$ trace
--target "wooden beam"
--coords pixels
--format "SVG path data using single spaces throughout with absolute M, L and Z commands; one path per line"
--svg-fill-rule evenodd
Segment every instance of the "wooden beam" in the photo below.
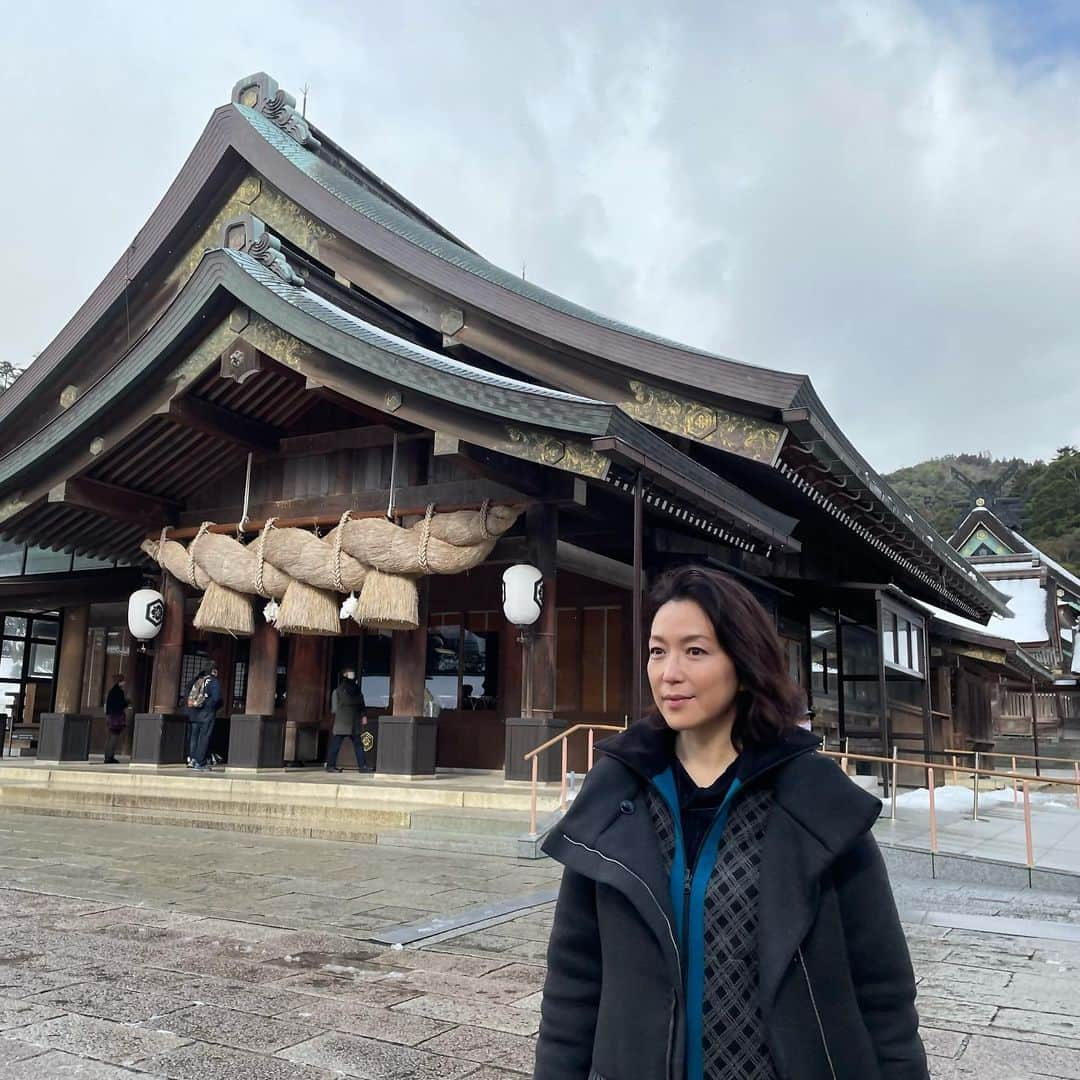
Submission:
M 65 480 L 49 491 L 47 501 L 83 508 L 116 520 L 152 527 L 157 523 L 158 527 L 175 522 L 179 509 L 175 503 L 116 485 L 109 484 L 83 477 Z
M 279 438 L 275 429 L 268 425 L 249 419 L 231 411 L 202 400 L 186 396 L 173 399 L 159 410 L 160 414 L 180 425 L 253 451 L 277 452 Z
M 41 574 L 12 579 L 0 579 L 0 608 L 15 609 L 30 605 L 44 609 L 63 608 L 76 603 L 106 602 L 126 600 L 128 595 L 141 585 L 146 572 L 138 568 L 106 568 L 75 572 L 71 574 Z
M 559 571 L 571 572 L 584 577 L 630 591 L 633 587 L 634 572 L 633 566 L 560 539 L 556 546 L 556 566 Z M 528 538 L 519 536 L 501 538 L 485 563 L 489 565 L 528 562 L 530 557 Z
M 371 516 L 385 513 L 390 491 L 381 489 L 358 492 L 255 504 L 248 509 L 249 531 L 257 531 L 268 517 L 277 517 L 282 528 L 289 522 L 299 527 L 334 525 L 345 510 L 352 510 L 356 516 Z M 428 504 L 433 502 L 439 510 L 478 508 L 486 498 L 501 504 L 526 505 L 533 500 L 514 488 L 488 481 L 467 480 L 395 488 L 395 514 L 406 516 L 412 514 L 423 515 Z M 179 516 L 179 528 L 170 533 L 171 538 L 179 539 L 193 537 L 202 521 L 216 521 L 211 531 L 227 533 L 234 531 L 242 508 L 236 504 L 225 507 L 183 512 Z
M 397 420 L 385 412 L 326 385 L 317 378 L 309 377 L 306 381 L 306 390 L 356 416 L 363 417 L 374 425 L 383 425 L 395 427 L 400 431 L 415 433 L 419 426 L 404 419 Z
M 392 445 L 396 436 L 399 444 L 419 440 L 431 441 L 431 434 L 424 432 L 414 434 L 399 432 L 384 424 L 375 424 L 368 426 L 338 430 L 280 439 L 279 452 L 281 456 L 300 456 L 329 453 L 352 449 L 365 449 Z

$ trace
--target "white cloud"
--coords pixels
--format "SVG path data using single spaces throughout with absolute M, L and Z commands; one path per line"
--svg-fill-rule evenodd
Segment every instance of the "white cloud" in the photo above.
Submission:
M 243 73 L 265 68 L 295 93 L 310 82 L 310 116 L 327 132 L 489 258 L 579 302 L 640 326 L 758 364 L 810 373 L 827 405 L 863 453 L 883 471 L 934 453 L 983 449 L 1034 456 L 1080 438 L 1077 299 L 1080 249 L 1073 236 L 1080 205 L 1080 66 L 1068 52 L 1021 65 L 1001 53 L 1002 26 L 976 4 L 941 18 L 909 0 L 753 5 L 731 2 L 516 5 L 447 3 L 260 5 L 256 12 L 198 0 L 177 13 L 160 4 L 65 5 L 68 17 L 50 26 L 57 4 L 8 13 L 0 60 L 12 106 L 0 195 L 7 208 L 3 354 L 18 359 L 42 348 L 118 257 L 177 171 L 209 114 Z

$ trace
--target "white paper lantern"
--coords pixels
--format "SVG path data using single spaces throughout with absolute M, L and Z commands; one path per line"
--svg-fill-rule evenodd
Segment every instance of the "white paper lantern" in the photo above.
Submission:
M 528 564 L 518 564 L 510 567 L 504 572 L 502 582 L 502 597 L 504 614 L 508 621 L 518 626 L 531 626 L 540 618 L 543 602 L 543 576 L 540 570 Z
M 152 589 L 142 589 L 133 593 L 129 598 L 128 613 L 128 626 L 133 637 L 140 641 L 147 641 L 156 638 L 163 626 L 165 615 L 165 601 L 161 593 Z

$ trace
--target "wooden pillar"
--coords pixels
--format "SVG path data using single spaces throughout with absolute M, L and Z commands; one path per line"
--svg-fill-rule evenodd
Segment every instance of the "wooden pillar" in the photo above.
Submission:
M 391 697 L 392 715 L 383 716 L 378 719 L 376 768 L 379 773 L 406 775 L 432 775 L 436 772 L 438 719 L 423 715 L 429 603 L 429 584 L 426 578 L 418 582 L 418 628 L 413 631 L 397 631 L 393 632 L 391 662 Z
M 288 742 L 288 757 L 293 760 L 312 758 L 312 732 L 317 732 L 317 726 L 305 728 L 300 734 L 296 723 L 290 724 L 275 715 L 275 705 L 280 636 L 276 629 L 262 619 L 257 619 L 255 631 L 250 644 L 246 693 L 243 712 L 230 714 L 227 762 L 230 773 L 264 769 L 278 769 L 284 766 Z M 314 711 L 316 722 L 321 713 L 321 705 L 317 704 Z M 305 695 L 305 688 L 296 686 L 302 700 Z M 318 750 L 316 733 L 313 750 Z
M 1039 732 L 1038 731 L 1037 686 L 1036 681 L 1033 676 L 1030 683 L 1033 753 L 1035 757 L 1035 768 L 1036 776 L 1041 776 Z
M 210 664 L 217 667 L 223 700 L 221 715 L 227 715 L 231 712 L 234 669 L 233 661 L 234 657 L 235 640 L 231 635 L 225 634 L 211 633 L 208 637 L 207 647 Z
M 549 721 L 554 717 L 556 686 L 556 640 L 558 611 L 556 573 L 556 555 L 558 532 L 558 510 L 553 506 L 538 504 L 528 509 L 526 521 L 530 562 L 543 574 L 543 603 L 540 618 L 532 630 L 533 640 L 529 655 L 531 659 L 531 715 L 540 721 Z
M 413 631 L 394 631 L 392 639 L 391 670 L 391 696 L 392 714 L 396 716 L 414 717 L 423 715 L 429 602 L 429 583 L 427 577 L 418 580 L 419 608 L 419 627 Z
M 169 574 L 164 573 L 163 594 L 165 602 L 165 620 L 156 644 L 151 689 L 150 712 L 170 714 L 178 711 L 180 689 L 179 684 L 181 671 L 184 639 L 184 593 L 180 582 Z
M 280 636 L 275 626 L 258 617 L 256 628 L 250 643 L 249 664 L 245 703 L 245 715 L 274 715 Z
M 554 506 L 539 504 L 528 508 L 526 520 L 528 559 L 542 573 L 544 593 L 540 619 L 527 633 L 531 634 L 531 645 L 526 649 L 523 660 L 529 667 L 523 686 L 531 701 L 531 709 L 522 708 L 523 715 L 506 718 L 504 774 L 507 780 L 525 780 L 531 777 L 531 764 L 524 760 L 524 754 L 545 742 L 566 727 L 554 717 L 556 696 L 558 601 L 556 582 L 556 555 L 558 531 L 558 512 Z M 540 756 L 537 773 L 541 781 L 553 781 L 561 776 L 561 747 L 557 745 Z
M 328 639 L 320 636 L 295 635 L 290 642 L 287 682 L 286 711 L 288 721 L 299 725 L 316 724 L 320 721 L 328 695 L 327 665 Z
M 63 625 L 57 675 L 54 709 L 56 713 L 77 714 L 81 712 L 82 700 L 82 686 L 89 620 L 89 605 L 81 605 L 63 610 Z

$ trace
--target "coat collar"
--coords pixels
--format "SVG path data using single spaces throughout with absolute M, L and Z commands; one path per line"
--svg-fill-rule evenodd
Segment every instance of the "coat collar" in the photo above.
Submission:
M 805 733 L 798 733 L 796 745 L 800 752 L 783 755 L 769 767 L 776 803 L 765 834 L 759 882 L 759 975 L 763 1013 L 767 1019 L 784 973 L 811 926 L 817 910 L 821 879 L 833 862 L 870 829 L 882 809 L 878 800 L 851 782 L 833 760 L 814 752 L 815 740 L 807 747 Z M 644 800 L 644 788 L 654 774 L 647 771 L 665 734 L 655 728 L 636 732 L 638 725 L 605 744 L 606 756 L 595 766 L 572 806 L 543 847 L 547 853 L 576 871 L 624 889 L 665 947 L 666 927 L 657 918 L 657 905 L 670 925 L 674 924 L 660 849 Z M 628 871 L 625 876 L 615 870 L 616 865 Z

